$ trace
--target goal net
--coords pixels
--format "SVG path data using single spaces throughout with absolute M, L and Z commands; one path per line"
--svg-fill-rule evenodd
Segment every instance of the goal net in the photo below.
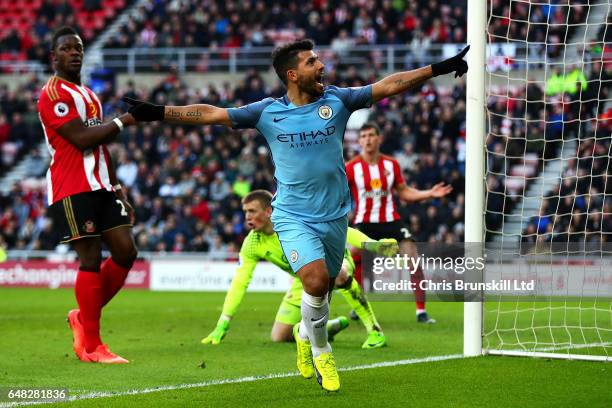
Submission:
M 485 147 L 485 201 L 484 238 L 489 257 L 486 274 L 527 278 L 535 282 L 535 291 L 528 296 L 506 295 L 485 296 L 482 314 L 482 349 L 487 354 L 528 355 L 612 361 L 612 179 L 611 175 L 612 91 L 612 5 L 609 0 L 489 0 L 486 27 L 487 34 L 485 88 L 486 120 Z

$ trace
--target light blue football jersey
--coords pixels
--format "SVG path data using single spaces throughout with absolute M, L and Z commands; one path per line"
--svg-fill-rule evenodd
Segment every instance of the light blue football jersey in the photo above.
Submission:
M 351 198 L 347 181 L 343 156 L 343 141 L 346 124 L 353 111 L 372 105 L 372 86 L 350 88 L 326 87 L 323 95 L 317 101 L 301 106 L 294 106 L 286 96 L 277 99 L 269 98 L 242 107 L 227 109 L 234 128 L 255 128 L 264 136 L 270 148 L 275 166 L 275 178 L 277 182 L 277 191 L 273 201 L 273 207 L 291 215 L 295 215 L 306 221 L 323 222 L 334 220 L 346 215 L 351 209 Z

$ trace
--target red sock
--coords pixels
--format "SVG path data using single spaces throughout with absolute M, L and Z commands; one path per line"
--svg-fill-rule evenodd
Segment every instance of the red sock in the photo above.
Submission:
M 101 266 L 100 276 L 102 287 L 102 300 L 101 305 L 104 306 L 113 298 L 122 287 L 129 272 L 129 268 L 122 267 L 113 261 L 112 257 L 107 258 Z
M 93 352 L 98 345 L 102 344 L 100 336 L 100 328 L 101 306 L 102 292 L 99 274 L 98 272 L 84 271 L 79 269 L 76 280 L 75 289 L 76 299 L 80 309 L 79 318 L 84 328 L 85 340 L 85 348 L 87 352 Z
M 420 286 L 420 282 L 424 280 L 424 275 L 421 267 L 419 266 L 413 275 L 411 273 L 411 281 L 415 287 L 414 291 L 415 299 L 417 310 L 425 310 L 425 292 Z

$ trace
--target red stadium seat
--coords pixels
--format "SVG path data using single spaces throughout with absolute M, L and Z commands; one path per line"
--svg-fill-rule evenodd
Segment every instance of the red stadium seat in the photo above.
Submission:
M 16 10 L 18 9 L 15 9 L 11 10 L 5 11 L 1 13 L 4 19 L 9 20 L 7 21 L 13 20 L 19 16 L 21 15 L 20 11 Z
M 75 17 L 77 21 L 84 20 L 88 18 L 89 17 L 89 13 L 87 11 L 81 10 L 79 10 L 75 12 Z
M 19 22 L 21 24 L 28 25 L 28 26 L 32 24 L 33 21 L 32 20 L 29 14 L 24 14 L 26 13 L 22 14 L 16 18 Z
M 104 11 L 106 19 L 114 19 L 116 15 L 116 11 L 114 8 L 110 7 L 109 8 L 105 8 Z
M 34 10 L 38 10 L 42 4 L 42 0 L 28 0 L 29 5 L 30 3 L 30 8 Z
M 19 34 L 23 34 L 27 33 L 30 29 L 31 25 L 29 21 L 17 21 L 17 23 L 15 27 L 17 30 Z
M 92 12 L 93 17 L 97 20 L 100 20 L 105 21 L 106 17 L 106 12 L 103 10 L 100 10 Z
M 31 7 L 30 4 L 28 4 L 26 0 L 15 0 L 12 5 L 14 10 L 19 10 L 28 9 Z

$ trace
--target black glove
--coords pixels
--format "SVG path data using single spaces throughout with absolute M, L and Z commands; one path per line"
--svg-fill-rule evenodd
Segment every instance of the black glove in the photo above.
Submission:
M 141 122 L 145 122 L 160 121 L 164 120 L 164 112 L 165 110 L 163 105 L 157 105 L 144 101 L 134 99 L 127 97 L 123 97 L 122 100 L 128 104 L 131 105 L 128 111 L 137 121 Z
M 468 45 L 458 54 L 453 57 L 437 63 L 431 65 L 434 78 L 436 76 L 437 76 L 455 72 L 455 78 L 463 76 L 468 70 L 468 66 L 467 62 L 463 60 L 463 58 L 469 50 L 470 46 Z

